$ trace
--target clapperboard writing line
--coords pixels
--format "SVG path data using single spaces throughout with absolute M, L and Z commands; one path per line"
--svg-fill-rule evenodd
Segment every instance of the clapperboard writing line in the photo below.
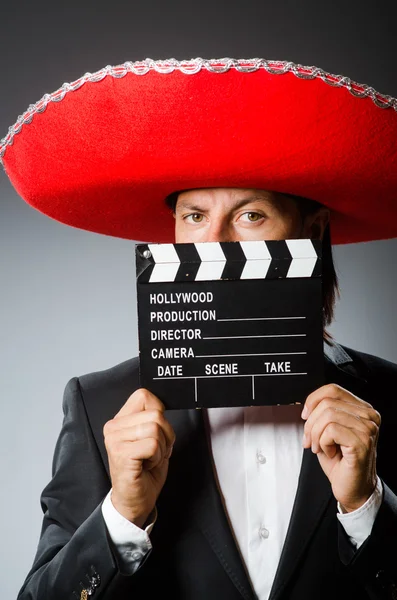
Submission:
M 266 335 L 244 336 L 205 336 L 202 338 L 203 340 L 208 339 L 214 340 L 217 339 L 244 339 L 267 338 L 277 338 L 302 337 L 306 337 L 306 334 L 277 334 L 275 335 Z
M 217 319 L 218 322 L 224 322 L 229 321 L 227 322 L 236 321 L 262 321 L 285 320 L 302 319 L 306 319 L 306 317 L 304 316 L 297 316 L 293 317 L 260 317 L 238 318 L 227 318 Z
M 193 379 L 202 379 L 225 378 L 229 378 L 257 377 L 275 376 L 300 375 L 307 375 L 307 372 L 296 373 L 294 372 L 289 372 L 287 373 L 258 373 L 253 375 L 251 374 L 240 374 L 232 375 L 234 374 L 222 375 L 208 375 L 186 376 L 173 376 L 153 377 L 153 380 L 172 380 Z
M 304 355 L 308 353 L 304 351 L 299 352 L 282 352 L 260 353 L 250 353 L 228 354 L 222 354 L 196 355 L 196 358 L 216 358 L 233 357 L 252 356 L 250 357 L 259 356 L 276 356 L 299 355 Z

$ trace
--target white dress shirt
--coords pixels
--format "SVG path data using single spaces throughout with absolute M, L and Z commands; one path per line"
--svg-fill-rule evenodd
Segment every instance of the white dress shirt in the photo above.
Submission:
M 268 600 L 287 531 L 297 488 L 303 452 L 302 442 L 304 422 L 301 417 L 302 405 L 287 405 L 266 407 L 212 408 L 205 411 L 207 426 L 212 452 L 215 473 L 227 516 L 250 581 L 259 600 Z M 109 493 L 102 505 L 103 516 L 118 555 L 120 570 L 126 574 L 132 574 L 142 565 L 151 548 L 149 536 L 153 523 L 144 531 L 123 518 L 112 505 Z M 378 478 L 377 487 L 370 498 L 360 509 L 343 515 L 340 506 L 337 516 L 353 544 L 358 548 L 369 535 L 382 500 L 383 489 Z

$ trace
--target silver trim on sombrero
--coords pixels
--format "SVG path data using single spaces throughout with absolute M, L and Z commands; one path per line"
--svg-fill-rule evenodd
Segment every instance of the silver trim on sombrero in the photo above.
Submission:
M 113 66 L 107 66 L 94 73 L 87 73 L 77 80 L 71 83 L 65 83 L 57 90 L 50 94 L 46 94 L 35 104 L 31 104 L 25 112 L 19 116 L 15 124 L 9 128 L 8 134 L 0 142 L 0 163 L 3 164 L 2 159 L 5 153 L 7 146 L 12 145 L 14 136 L 19 133 L 24 125 L 31 122 L 35 114 L 43 112 L 50 102 L 60 102 L 68 92 L 78 90 L 85 82 L 99 82 L 109 75 L 115 78 L 121 78 L 130 73 L 138 75 L 144 75 L 152 70 L 165 74 L 178 70 L 185 74 L 195 74 L 203 69 L 215 73 L 224 73 L 233 68 L 240 72 L 249 73 L 263 68 L 271 74 L 284 74 L 291 71 L 298 78 L 309 80 L 319 78 L 330 86 L 337 87 L 344 87 L 354 96 L 358 98 L 370 98 L 380 108 L 393 108 L 397 113 L 397 99 L 391 96 L 381 94 L 369 86 L 355 82 L 344 76 L 331 74 L 317 67 L 311 66 L 303 66 L 292 62 L 267 60 L 258 58 L 252 59 L 236 59 L 226 58 L 209 60 L 200 58 L 182 61 L 171 59 L 155 61 L 151 59 L 133 62 L 127 61 L 121 65 Z

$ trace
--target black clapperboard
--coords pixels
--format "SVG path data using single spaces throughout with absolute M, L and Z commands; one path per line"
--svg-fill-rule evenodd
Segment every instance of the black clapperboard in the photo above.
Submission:
M 303 240 L 220 242 L 177 244 L 140 244 L 136 247 L 138 318 L 140 363 L 140 384 L 159 397 L 168 409 L 303 403 L 307 395 L 324 383 L 321 265 L 321 241 L 304 239 Z

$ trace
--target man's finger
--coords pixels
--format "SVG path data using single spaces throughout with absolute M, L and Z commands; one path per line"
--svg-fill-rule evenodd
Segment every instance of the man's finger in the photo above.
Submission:
M 330 458 L 334 457 L 337 450 L 337 446 L 341 447 L 342 454 L 345 455 L 343 448 L 349 448 L 353 457 L 361 459 L 365 456 L 367 449 L 361 438 L 360 432 L 351 429 L 337 423 L 330 423 L 323 431 L 319 441 L 319 449 Z
M 163 454 L 165 454 L 170 444 L 168 444 L 162 428 L 157 423 L 151 422 L 142 422 L 130 428 L 125 428 L 112 433 L 108 437 L 107 442 L 107 446 L 111 446 L 113 443 L 119 445 L 124 442 L 132 442 L 142 440 L 148 438 L 153 438 L 158 440 L 161 445 Z
M 155 438 L 146 438 L 141 440 L 131 442 L 127 441 L 123 443 L 123 448 L 120 454 L 124 457 L 123 460 L 135 460 L 144 462 L 144 468 L 150 470 L 160 464 L 166 457 L 163 451 L 159 440 Z
M 322 413 L 329 410 L 345 412 L 354 415 L 359 418 L 374 422 L 379 427 L 381 423 L 381 419 L 379 413 L 366 403 L 362 402 L 352 402 L 343 400 L 328 398 L 327 397 L 317 404 L 317 405 L 311 412 L 306 421 L 307 425 L 318 419 Z
M 302 412 L 302 418 L 307 419 L 310 415 L 323 400 L 327 399 L 344 401 L 351 404 L 360 406 L 372 410 L 374 409 L 370 404 L 354 395 L 344 388 L 335 384 L 329 384 L 322 386 L 310 394 L 306 399 L 304 408 Z
M 379 413 L 366 405 L 325 398 L 316 407 L 311 413 L 307 419 L 304 428 L 304 433 L 309 437 L 314 424 L 327 418 L 331 422 L 335 420 L 338 422 L 342 422 L 346 415 L 352 415 L 355 419 L 360 420 L 371 430 L 374 429 L 378 430 L 380 426 L 380 417 Z
M 164 412 L 165 408 L 164 404 L 153 394 L 148 390 L 144 388 L 140 388 L 133 393 L 115 416 L 115 417 L 122 416 L 129 414 L 140 413 L 138 412 L 149 410 L 157 410 Z
M 146 410 L 138 413 L 129 414 L 122 416 L 117 416 L 106 424 L 104 428 L 104 433 L 105 437 L 111 434 L 123 431 L 127 431 L 122 437 L 128 439 L 129 430 L 144 423 L 153 423 L 158 425 L 162 429 L 168 446 L 172 446 L 175 441 L 175 434 L 173 429 L 169 422 L 165 418 L 163 413 L 158 410 Z
M 364 440 L 371 437 L 376 440 L 378 436 L 378 428 L 375 423 L 367 419 L 358 417 L 356 414 L 349 413 L 342 410 L 334 410 L 329 408 L 323 411 L 319 417 L 313 422 L 305 424 L 304 435 L 305 433 L 305 447 L 312 447 L 313 452 L 317 453 L 320 449 L 320 439 L 326 427 L 332 423 L 341 425 L 352 430 L 359 435 L 360 439 Z

